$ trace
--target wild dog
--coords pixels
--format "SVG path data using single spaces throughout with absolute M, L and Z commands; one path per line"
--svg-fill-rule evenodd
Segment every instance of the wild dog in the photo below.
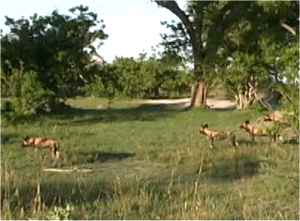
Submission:
M 271 121 L 276 123 L 287 124 L 288 124 L 288 122 L 284 117 L 279 111 L 275 111 L 273 112 L 268 114 L 264 116 L 264 121 Z
M 267 130 L 268 129 L 263 128 L 259 128 L 252 125 L 251 125 L 249 120 L 247 120 L 241 124 L 240 127 L 242 129 L 246 130 L 246 131 L 251 137 L 253 142 L 255 141 L 255 137 L 262 136 L 270 136 L 270 135 Z
M 49 149 L 53 158 L 58 159 L 60 158 L 60 153 L 58 149 L 59 148 L 59 144 L 57 140 L 52 139 L 48 138 L 36 137 L 31 137 L 27 136 L 23 139 L 22 143 L 22 147 L 32 147 L 42 149 Z
M 232 133 L 234 132 L 228 132 L 230 131 L 224 132 L 222 131 L 212 130 L 208 128 L 208 124 L 203 124 L 199 130 L 200 134 L 202 134 L 206 136 L 210 144 L 210 148 L 213 148 L 214 146 L 214 142 L 215 140 L 219 140 L 230 139 L 232 144 L 234 147 L 238 146 L 238 144 L 236 140 L 236 136 Z

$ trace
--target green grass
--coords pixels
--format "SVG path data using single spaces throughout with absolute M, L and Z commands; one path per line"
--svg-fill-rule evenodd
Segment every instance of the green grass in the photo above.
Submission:
M 140 105 L 134 100 L 116 100 L 110 109 L 106 109 L 106 100 L 93 98 L 78 98 L 68 101 L 72 108 L 61 113 L 41 116 L 12 125 L 2 121 L 1 148 L 1 218 L 8 219 L 218 219 L 299 219 L 299 150 L 297 144 L 270 144 L 268 139 L 260 138 L 255 144 L 251 143 L 249 137 L 237 127 L 246 119 L 255 119 L 260 115 L 253 111 L 223 111 L 201 110 L 171 110 L 161 106 Z M 33 151 L 21 148 L 20 143 L 25 135 L 54 137 L 60 141 L 64 159 L 55 166 L 47 151 Z M 214 128 L 235 130 L 240 144 L 236 152 L 227 141 L 218 141 L 214 150 L 209 149 L 207 140 L 198 133 L 199 126 L 205 122 Z M 65 168 L 75 167 L 93 169 L 92 173 L 79 173 L 63 174 L 43 172 L 41 168 L 54 166 Z

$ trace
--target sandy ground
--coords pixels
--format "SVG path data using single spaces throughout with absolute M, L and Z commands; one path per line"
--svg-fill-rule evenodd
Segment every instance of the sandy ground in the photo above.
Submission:
M 176 105 L 176 106 L 184 108 L 189 106 L 191 98 L 183 98 L 181 99 L 147 99 L 142 101 L 142 103 L 147 104 L 155 104 L 168 105 L 172 106 Z M 207 100 L 207 104 L 210 108 L 215 109 L 234 109 L 236 105 L 235 104 L 233 101 L 229 100 L 216 99 L 208 98 Z

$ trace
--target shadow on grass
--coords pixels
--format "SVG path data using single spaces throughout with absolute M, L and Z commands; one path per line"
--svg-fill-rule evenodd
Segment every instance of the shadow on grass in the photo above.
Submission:
M 229 160 L 224 160 L 220 162 L 216 163 L 216 164 L 209 172 L 209 177 L 212 181 L 221 182 L 228 182 L 240 179 L 254 176 L 258 173 L 261 166 L 262 161 L 258 159 L 253 156 L 245 155 L 241 155 Z
M 253 142 L 252 139 L 250 137 L 246 138 L 238 139 L 238 143 L 241 145 L 244 145 L 248 147 L 254 147 L 256 145 L 268 145 L 272 144 L 272 142 L 269 137 L 262 137 L 256 138 Z
M 123 160 L 129 158 L 131 158 L 135 156 L 135 153 L 129 153 L 119 152 L 113 153 L 109 152 L 97 151 L 93 151 L 87 152 L 79 151 L 75 153 L 78 156 L 76 162 L 73 161 L 72 163 L 82 164 L 85 163 L 97 163 L 95 162 L 102 163 L 108 161 L 118 161 Z
M 299 145 L 299 138 L 290 138 L 292 139 L 288 139 L 283 142 L 283 144 L 292 144 Z
M 232 111 L 236 110 L 236 107 L 234 106 L 230 107 L 226 107 L 224 108 L 218 107 L 212 107 L 208 109 L 215 112 L 219 112 Z
M 154 121 L 160 119 L 171 117 L 175 115 L 180 112 L 185 111 L 189 109 L 183 108 L 178 108 L 174 105 L 164 104 L 143 104 L 136 107 L 113 108 L 101 109 L 89 109 L 73 107 L 68 106 L 64 108 L 59 112 L 47 113 L 40 113 L 36 115 L 22 116 L 7 120 L 7 124 L 15 125 L 20 124 L 26 123 L 31 124 L 45 121 L 45 119 L 58 120 L 62 120 L 56 124 L 62 125 L 66 124 L 71 125 L 75 125 L 90 124 L 102 122 L 104 123 L 111 122 L 143 121 Z
M 171 117 L 180 112 L 186 111 L 182 109 L 178 109 L 170 108 L 166 105 L 148 104 L 144 104 L 137 107 L 129 108 L 120 108 L 98 109 L 88 109 L 78 108 L 72 107 L 65 110 L 61 113 L 55 113 L 47 115 L 48 117 L 53 119 L 68 120 L 68 124 L 76 125 L 96 123 L 103 122 L 115 122 L 138 121 L 152 121 L 163 118 Z
M 238 141 L 239 145 L 252 146 L 254 146 L 256 144 L 254 140 L 254 142 L 250 139 L 252 138 L 247 138 L 249 139 L 238 139 Z
M 8 133 L 10 134 L 4 133 L 2 130 L 1 135 L 1 145 L 10 144 L 15 143 L 17 139 L 15 139 L 19 136 L 17 134 L 13 133 Z
M 69 174 L 68 173 L 69 179 L 63 179 L 58 176 L 52 177 L 41 178 L 40 185 L 40 192 L 41 200 L 42 204 L 47 207 L 58 206 L 64 206 L 69 203 L 80 205 L 87 203 L 91 203 L 95 201 L 110 199 L 113 196 L 114 192 L 112 185 L 102 180 L 94 180 L 93 177 L 89 177 L 90 181 L 86 182 L 81 181 L 77 178 Z M 25 209 L 31 209 L 37 206 L 35 201 L 36 197 L 37 189 L 37 182 L 31 182 L 29 183 L 20 183 L 12 188 L 6 188 L 6 192 L 4 186 L 5 185 L 1 186 L 1 192 L 3 196 L 5 192 L 10 196 L 9 200 L 10 206 L 12 209 L 16 208 L 21 209 L 22 206 Z M 18 196 L 14 196 L 14 192 L 17 188 L 18 192 Z M 8 189 L 10 193 L 7 192 Z

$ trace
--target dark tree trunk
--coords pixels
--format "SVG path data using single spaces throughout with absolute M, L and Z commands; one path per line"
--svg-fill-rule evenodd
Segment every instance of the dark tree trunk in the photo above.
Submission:
M 195 85 L 194 88 L 193 92 L 192 90 L 192 95 L 190 107 L 192 108 L 197 107 L 206 107 L 207 95 L 207 85 L 205 81 L 203 80 L 198 80 Z
M 201 64 L 203 56 L 202 39 L 201 40 L 202 29 L 203 17 L 202 19 L 203 11 L 200 6 L 195 10 L 200 10 L 196 13 L 195 22 L 191 21 L 186 13 L 180 9 L 176 1 L 168 1 L 156 0 L 156 3 L 161 6 L 166 8 L 176 15 L 180 19 L 184 25 L 188 34 L 190 37 L 193 52 L 194 66 L 194 74 L 196 78 L 202 80 L 197 80 L 192 93 L 192 97 L 190 106 L 191 108 L 196 107 L 205 107 L 206 105 L 207 89 L 207 85 L 204 79 L 203 73 L 201 69 Z M 205 2 L 201 4 L 206 4 Z
M 192 46 L 193 50 L 194 68 L 194 76 L 198 79 L 194 85 L 194 89 L 193 93 L 192 91 L 190 108 L 201 107 L 206 107 L 207 95 L 207 83 L 204 78 L 204 74 L 202 69 L 201 67 L 202 57 L 203 57 L 201 53 L 202 51 L 202 46 L 201 48 L 202 43 L 198 36 L 192 35 Z

